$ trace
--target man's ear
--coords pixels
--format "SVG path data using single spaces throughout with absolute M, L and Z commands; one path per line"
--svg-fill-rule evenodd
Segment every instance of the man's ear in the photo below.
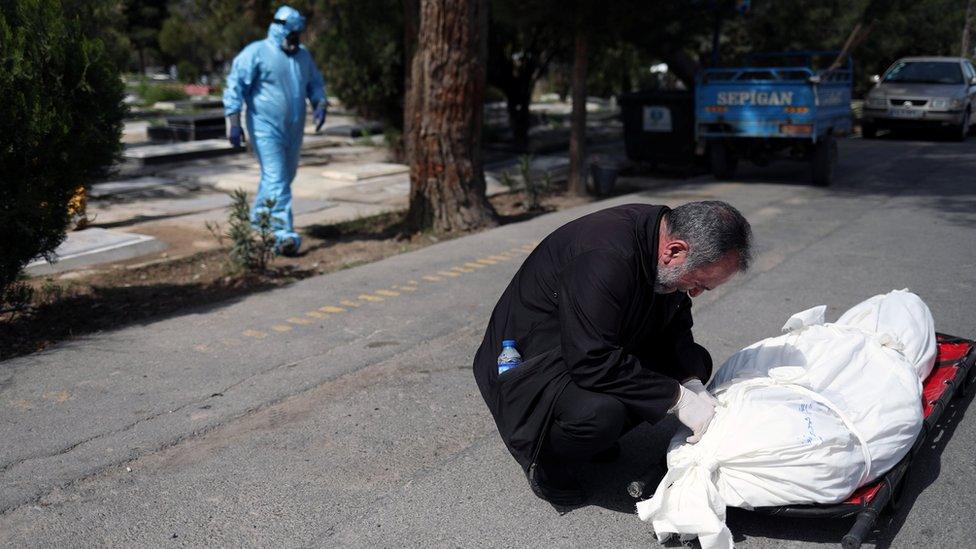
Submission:
M 688 248 L 687 242 L 682 240 L 671 240 L 665 244 L 664 251 L 661 260 L 663 264 L 667 265 L 672 263 L 681 264 L 687 258 Z

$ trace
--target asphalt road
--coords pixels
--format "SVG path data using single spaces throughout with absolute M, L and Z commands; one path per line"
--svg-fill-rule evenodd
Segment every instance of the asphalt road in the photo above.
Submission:
M 469 370 L 493 304 L 531 246 L 556 227 L 591 210 L 627 202 L 676 204 L 699 199 L 724 199 L 739 207 L 754 226 L 758 254 L 752 271 L 695 300 L 696 336 L 720 361 L 743 346 L 776 333 L 789 314 L 817 304 L 828 304 L 828 320 L 864 298 L 895 288 L 911 288 L 930 304 L 939 331 L 976 338 L 976 138 L 966 143 L 891 140 L 842 142 L 838 183 L 826 190 L 806 185 L 803 165 L 744 170 L 737 182 L 715 182 L 707 178 L 651 187 L 644 192 L 537 218 L 191 313 L 67 342 L 45 352 L 0 363 L 0 547 L 152 546 L 481 547 L 646 547 L 656 545 L 650 526 L 637 520 L 624 484 L 658 456 L 673 424 L 637 429 L 625 438 L 619 462 L 583 471 L 593 504 L 562 514 L 534 496 L 496 434 Z M 884 520 L 868 542 L 885 547 L 976 546 L 976 415 L 965 398 L 949 410 L 943 431 L 920 453 L 899 511 Z M 773 519 L 731 509 L 728 521 L 740 547 L 804 547 L 838 543 L 849 521 Z

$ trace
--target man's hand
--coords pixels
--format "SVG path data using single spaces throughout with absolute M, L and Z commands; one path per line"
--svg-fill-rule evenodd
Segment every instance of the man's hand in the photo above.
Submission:
M 719 401 L 706 389 L 701 381 L 697 378 L 692 378 L 680 384 L 685 388 L 691 391 L 697 395 L 705 398 L 711 402 L 715 406 L 719 406 Z
M 326 110 L 324 102 L 315 108 L 313 115 L 313 119 L 315 124 L 315 131 L 319 132 L 325 122 L 326 116 Z
M 669 412 L 676 414 L 680 422 L 691 429 L 693 434 L 685 440 L 693 444 L 700 441 L 714 415 L 715 405 L 707 398 L 679 385 L 679 399 Z
M 240 124 L 240 113 L 235 113 L 226 117 L 227 138 L 233 147 L 238 148 L 242 146 L 242 143 L 245 139 L 243 131 Z

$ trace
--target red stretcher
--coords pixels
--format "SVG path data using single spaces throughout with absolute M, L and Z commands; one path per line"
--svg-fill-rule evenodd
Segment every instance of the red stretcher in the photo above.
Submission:
M 857 549 L 873 528 L 882 512 L 889 507 L 896 509 L 899 504 L 905 480 L 913 459 L 929 437 L 952 398 L 959 394 L 967 395 L 972 391 L 976 375 L 976 346 L 973 341 L 943 334 L 937 333 L 938 350 L 935 367 L 923 384 L 923 426 L 909 453 L 887 473 L 873 482 L 858 489 L 846 501 L 836 504 L 798 505 L 754 508 L 755 512 L 777 516 L 819 518 L 835 518 L 856 517 L 853 526 L 841 540 L 842 549 Z M 628 487 L 629 494 L 636 498 L 644 498 L 644 488 L 653 486 L 645 479 L 633 482 Z

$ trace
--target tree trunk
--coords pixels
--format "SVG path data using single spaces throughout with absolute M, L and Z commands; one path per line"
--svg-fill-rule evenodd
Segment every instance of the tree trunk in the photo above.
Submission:
M 397 155 L 397 161 L 410 163 L 413 158 L 416 139 L 419 129 L 420 108 L 411 108 L 411 91 L 413 87 L 413 62 L 416 53 L 419 24 L 419 0 L 404 0 L 404 45 L 403 49 L 404 81 L 403 132 L 401 137 L 402 149 Z
M 685 85 L 687 89 L 693 89 L 694 87 L 697 75 L 700 70 L 700 65 L 695 59 L 682 50 L 674 50 L 667 52 L 664 56 L 664 60 L 667 64 L 670 71 Z
M 405 126 L 410 132 L 408 151 L 411 184 L 408 223 L 413 230 L 433 230 L 437 232 L 465 231 L 495 224 L 494 210 L 486 198 L 481 148 L 485 79 L 486 0 L 420 0 L 420 16 L 416 50 L 413 56 L 405 107 Z
M 970 57 L 972 53 L 971 40 L 971 26 L 974 15 L 974 10 L 976 10 L 976 0 L 968 0 L 965 15 L 964 28 L 963 26 L 961 41 L 961 57 Z
M 529 142 L 528 134 L 531 122 L 530 114 L 531 94 L 533 82 L 529 81 L 528 86 L 520 79 L 515 79 L 511 88 L 505 90 L 509 124 L 513 134 L 513 142 L 514 148 L 527 153 Z
M 570 172 L 568 188 L 568 193 L 579 195 L 585 194 L 586 186 L 586 172 L 584 164 L 586 155 L 585 150 L 586 110 L 586 88 L 588 52 L 588 38 L 584 26 L 579 24 L 576 31 L 572 80 L 572 104 L 570 146 Z

